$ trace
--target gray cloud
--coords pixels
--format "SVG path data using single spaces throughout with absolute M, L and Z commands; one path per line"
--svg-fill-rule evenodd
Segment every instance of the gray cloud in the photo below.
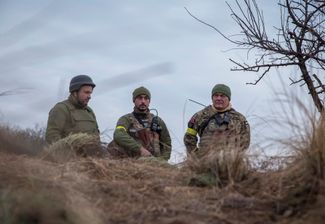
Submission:
M 23 127 L 33 127 L 36 123 L 45 126 L 49 109 L 58 101 L 67 97 L 68 83 L 71 77 L 78 74 L 89 74 L 97 84 L 90 105 L 96 113 L 101 130 L 113 130 L 118 117 L 132 110 L 131 91 L 142 84 L 151 90 L 153 97 L 151 106 L 157 109 L 167 124 L 172 133 L 174 146 L 178 153 L 184 153 L 182 142 L 185 124 L 192 114 L 201 109 L 200 106 L 187 102 L 189 98 L 208 104 L 210 103 L 210 91 L 214 84 L 221 82 L 229 84 L 233 90 L 233 106 L 249 117 L 266 116 L 260 111 L 265 105 L 265 96 L 269 95 L 270 89 L 265 82 L 256 87 L 244 85 L 256 78 L 255 74 L 234 73 L 229 71 L 232 65 L 228 60 L 229 57 L 237 57 L 242 52 L 227 50 L 233 47 L 212 30 L 191 18 L 184 9 L 184 5 L 197 16 L 209 22 L 230 34 L 236 31 L 225 4 L 215 0 L 195 1 L 175 0 L 157 1 L 146 0 L 108 1 L 101 0 L 91 1 L 40 1 L 32 0 L 27 3 L 14 1 L 0 1 L 0 28 L 0 46 L 5 49 L 0 53 L 0 72 L 1 76 L 0 93 L 17 88 L 32 88 L 27 92 L 0 97 L 1 111 L 0 121 Z M 262 5 L 267 5 L 265 14 L 272 18 L 277 3 L 264 1 Z

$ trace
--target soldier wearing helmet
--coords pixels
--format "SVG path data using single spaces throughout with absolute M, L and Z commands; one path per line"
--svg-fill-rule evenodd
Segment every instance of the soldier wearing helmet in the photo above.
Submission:
M 230 102 L 231 98 L 231 91 L 229 87 L 223 84 L 218 84 L 213 87 L 211 95 L 212 101 L 212 105 L 206 107 L 202 110 L 193 115 L 188 124 L 188 128 L 184 137 L 184 143 L 189 154 L 194 153 L 197 155 L 204 154 L 208 150 L 212 148 L 225 149 L 229 148 L 234 149 L 244 150 L 248 148 L 250 143 L 250 127 L 245 117 L 240 113 L 233 109 Z M 200 137 L 199 144 L 197 135 Z
M 66 137 L 70 134 L 77 133 L 85 133 L 97 135 L 99 136 L 98 126 L 95 115 L 93 111 L 88 105 L 89 100 L 91 99 L 91 95 L 95 86 L 96 86 L 90 77 L 86 75 L 78 75 L 71 79 L 69 88 L 70 94 L 67 100 L 58 103 L 50 110 L 47 124 L 46 135 L 46 140 L 48 143 L 52 143 L 62 138 Z
M 150 113 L 149 106 L 151 98 L 151 95 L 148 89 L 144 87 L 139 87 L 133 91 L 133 98 L 134 108 L 133 112 L 120 117 L 117 123 L 114 133 L 114 138 L 107 148 L 109 153 L 113 158 L 142 157 L 155 156 L 167 160 L 170 158 L 171 150 L 171 139 L 166 125 L 162 119 L 156 115 Z

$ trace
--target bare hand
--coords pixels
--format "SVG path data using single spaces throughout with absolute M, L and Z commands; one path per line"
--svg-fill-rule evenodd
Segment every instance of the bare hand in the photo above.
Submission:
M 140 155 L 146 157 L 152 156 L 152 154 L 145 148 L 141 146 L 140 151 Z

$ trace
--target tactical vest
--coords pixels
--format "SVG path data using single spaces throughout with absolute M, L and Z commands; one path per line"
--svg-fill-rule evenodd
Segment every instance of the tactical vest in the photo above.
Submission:
M 84 109 L 79 109 L 77 108 L 67 100 L 61 103 L 65 105 L 69 112 L 70 116 L 68 120 L 70 121 L 65 124 L 64 131 L 64 136 L 66 136 L 70 134 L 71 133 L 79 133 L 79 132 L 98 135 L 99 133 L 97 122 L 94 114 L 92 110 L 88 107 Z
M 222 149 L 227 148 L 242 148 L 244 144 L 242 129 L 243 123 L 240 118 L 239 114 L 234 110 L 232 109 L 229 111 L 221 113 L 217 113 L 210 117 L 205 115 L 201 121 L 198 125 L 198 131 L 200 138 L 199 148 L 203 149 L 218 148 Z
M 160 156 L 161 152 L 160 149 L 159 138 L 159 134 L 156 132 L 152 131 L 152 127 L 154 116 L 154 115 L 150 113 L 143 119 L 139 117 L 138 117 L 133 113 L 131 113 L 127 115 L 127 116 L 130 121 L 131 125 L 127 131 L 136 141 L 140 142 L 142 146 L 149 150 L 154 156 Z

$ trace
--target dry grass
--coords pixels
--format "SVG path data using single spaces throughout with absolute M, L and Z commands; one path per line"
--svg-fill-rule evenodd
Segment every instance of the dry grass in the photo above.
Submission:
M 9 153 L 22 154 L 35 155 L 42 151 L 45 144 L 44 135 L 44 130 L 39 128 L 22 130 L 20 129 L 7 126 L 0 125 L 0 151 L 5 151 Z
M 45 148 L 41 154 L 44 159 L 56 162 L 64 163 L 73 160 L 77 159 L 80 157 L 94 156 L 98 156 L 103 157 L 105 152 L 101 146 L 97 136 L 89 135 L 85 133 L 80 133 L 76 134 L 72 134 L 64 138 L 57 141 Z
M 13 129 L 1 129 L 0 140 L 0 223 L 99 223 L 156 223 L 160 224 L 225 223 L 324 223 L 325 192 L 324 171 L 325 139 L 325 121 L 313 118 L 307 133 L 292 144 L 297 151 L 292 161 L 280 170 L 265 170 L 261 172 L 248 166 L 245 154 L 230 150 L 226 153 L 219 151 L 210 152 L 200 158 L 190 158 L 187 164 L 181 168 L 153 160 L 137 160 L 133 159 L 113 160 L 106 158 L 99 158 L 97 153 L 89 153 L 93 150 L 102 150 L 91 136 L 83 135 L 71 136 L 48 147 L 46 157 L 19 155 L 28 145 L 13 153 L 18 141 L 22 140 Z M 207 188 L 188 186 L 190 179 L 195 175 L 208 171 L 214 173 L 218 186 Z M 25 141 L 32 142 L 28 137 Z M 10 142 L 7 136 L 12 136 Z
M 248 174 L 249 170 L 249 166 L 247 158 L 245 153 L 237 148 L 229 147 L 225 149 L 215 148 L 217 147 L 213 147 L 206 149 L 201 153 L 191 155 L 186 162 L 187 168 L 194 172 L 194 174 L 199 176 L 204 175 L 210 175 L 212 179 L 211 182 L 214 186 L 219 187 L 223 187 L 229 184 L 233 184 L 242 181 Z
M 34 158 L 30 158 L 23 156 L 10 155 L 5 153 L 1 153 L 0 172 L 1 177 L 0 192 L 0 223 L 79 223 L 99 223 L 96 208 L 93 208 L 91 203 L 76 186 L 91 187 L 85 179 L 77 178 L 65 177 L 64 173 L 65 167 L 50 163 Z M 72 172 L 68 175 L 73 175 Z

